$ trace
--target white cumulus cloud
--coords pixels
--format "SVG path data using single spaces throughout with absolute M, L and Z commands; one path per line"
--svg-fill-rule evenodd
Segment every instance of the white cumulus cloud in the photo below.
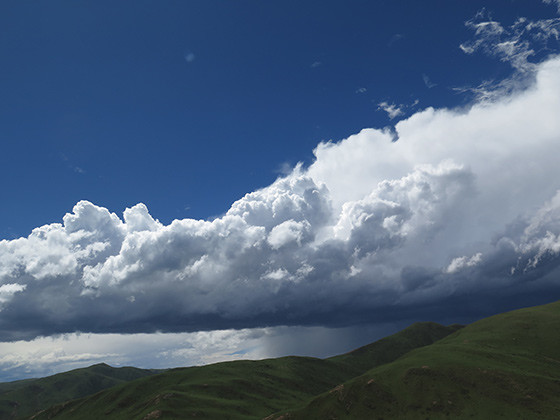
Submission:
M 30 339 L 37 336 L 78 331 L 97 333 L 181 332 L 280 325 L 349 325 L 354 323 L 399 320 L 413 312 L 436 320 L 449 304 L 455 310 L 468 307 L 460 304 L 478 295 L 479 308 L 496 296 L 498 291 L 508 290 L 510 304 L 545 286 L 560 289 L 554 280 L 560 248 L 559 166 L 556 157 L 560 155 L 560 58 L 553 57 L 536 66 L 533 83 L 524 89 L 506 92 L 496 101 L 474 103 L 469 109 L 424 109 L 397 123 L 393 131 L 368 129 L 337 142 L 324 142 L 315 147 L 315 160 L 309 167 L 299 166 L 267 187 L 236 200 L 227 213 L 213 220 L 181 219 L 165 225 L 154 218 L 143 203 L 125 210 L 123 217 L 87 201 L 81 201 L 58 223 L 38 227 L 26 238 L 0 241 L 0 331 L 2 340 Z M 498 25 L 487 25 L 481 32 L 500 33 Z

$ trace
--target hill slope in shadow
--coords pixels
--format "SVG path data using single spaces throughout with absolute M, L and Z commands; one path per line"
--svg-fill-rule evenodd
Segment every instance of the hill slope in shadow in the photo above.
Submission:
M 33 419 L 97 419 L 101 418 L 120 419 L 173 419 L 186 418 L 209 419 L 259 419 L 284 408 L 304 404 L 315 396 L 380 364 L 392 361 L 415 348 L 432 343 L 456 331 L 458 326 L 445 327 L 434 323 L 418 323 L 398 333 L 349 353 L 328 359 L 320 359 L 304 357 L 287 357 L 255 361 L 240 361 L 219 363 L 208 366 L 173 369 L 152 377 L 144 378 L 103 391 L 89 397 L 56 406 L 37 414 Z
M 339 385 L 312 400 L 306 407 L 271 416 L 269 420 L 328 419 L 430 419 L 450 418 L 465 419 L 482 418 L 533 419 L 560 419 L 560 301 L 556 303 L 509 312 L 478 321 L 431 345 L 413 350 L 398 360 L 369 370 L 360 376 Z
M 40 410 L 68 400 L 84 397 L 114 386 L 140 378 L 160 373 L 162 370 L 149 370 L 130 367 L 114 368 L 104 364 L 98 364 L 89 367 L 70 371 L 43 378 L 4 383 L 0 383 L 0 419 L 7 420 L 28 417 Z

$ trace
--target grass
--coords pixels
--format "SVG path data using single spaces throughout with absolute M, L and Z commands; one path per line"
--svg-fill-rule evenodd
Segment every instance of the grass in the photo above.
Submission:
M 499 418 L 516 419 L 560 419 L 560 302 L 511 312 L 478 321 L 431 345 L 413 350 L 395 361 L 375 368 L 332 389 L 313 399 L 306 407 L 285 412 L 270 418 L 287 420 L 308 419 L 491 419 Z
M 19 381 L 0 384 L 0 419 L 7 420 L 28 417 L 40 410 L 65 401 L 83 397 L 128 381 L 155 374 L 161 371 L 139 369 L 131 367 L 113 368 L 105 364 L 99 364 L 86 368 L 78 369 L 44 378 Z
M 305 357 L 287 357 L 257 361 L 240 361 L 220 363 L 199 367 L 175 369 L 150 377 L 141 379 L 100 392 L 92 396 L 53 407 L 36 415 L 34 419 L 97 419 L 101 418 L 149 420 L 153 418 L 178 419 L 190 418 L 205 419 L 260 419 L 284 408 L 303 405 L 311 399 L 336 385 L 380 364 L 389 362 L 417 347 L 429 344 L 455 331 L 458 327 L 445 327 L 432 323 L 418 323 L 396 334 L 347 354 L 324 360 Z

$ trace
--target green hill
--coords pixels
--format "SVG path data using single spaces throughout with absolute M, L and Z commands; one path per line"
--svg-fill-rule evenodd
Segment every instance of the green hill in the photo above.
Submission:
M 396 334 L 347 354 L 324 360 L 304 357 L 287 357 L 257 361 L 240 361 L 220 363 L 207 366 L 175 369 L 100 392 L 92 396 L 53 407 L 36 415 L 33 419 L 97 419 L 101 418 L 120 419 L 181 419 L 186 418 L 209 419 L 259 419 L 284 408 L 301 405 L 339 383 L 347 380 L 381 363 L 387 363 L 415 348 L 432 343 L 455 331 L 458 326 L 446 327 L 432 323 L 418 323 Z
M 65 401 L 83 397 L 122 383 L 158 373 L 162 371 L 137 369 L 132 367 L 114 368 L 102 363 L 86 368 L 78 369 L 44 378 L 38 379 L 31 379 L 6 383 L 0 383 L 0 419 L 5 420 L 28 417 L 40 410 Z
M 70 400 L 37 413 L 32 419 L 160 419 L 257 419 L 278 420 L 319 419 L 440 419 L 447 418 L 470 419 L 560 419 L 560 301 L 552 304 L 513 311 L 481 320 L 463 328 L 457 325 L 446 327 L 433 323 L 418 323 L 398 333 L 343 355 L 325 359 L 289 357 L 256 361 L 236 361 L 197 367 L 175 369 L 117 385 L 80 399 Z M 54 378 L 79 371 L 75 371 L 39 380 L 0 385 L 0 397 L 6 397 L 5 385 L 18 387 L 8 392 L 21 392 L 40 380 L 55 383 Z M 65 389 L 77 389 L 76 382 L 69 377 Z M 109 369 L 107 365 L 97 365 L 88 369 Z
M 446 327 L 433 323 L 418 323 L 398 333 L 343 355 L 325 359 L 290 357 L 257 361 L 236 361 L 197 367 L 175 369 L 108 388 L 92 395 L 53 406 L 34 415 L 32 419 L 139 419 L 264 419 L 268 420 L 351 419 L 553 419 L 560 418 L 560 301 L 552 304 L 513 311 L 481 320 L 463 328 L 457 325 Z M 22 389 L 31 385 L 32 381 L 14 383 Z
M 560 419 L 560 301 L 549 305 L 518 310 L 478 321 L 431 345 L 414 350 L 397 360 L 370 370 L 356 378 L 341 384 L 314 399 L 304 408 L 270 417 L 270 420 L 327 419 L 437 419 L 447 418 L 468 419 Z
M 342 355 L 336 356 L 329 359 L 348 371 L 352 370 L 360 374 L 375 366 L 379 366 L 390 362 L 416 348 L 429 345 L 445 337 L 464 326 L 456 324 L 449 326 L 445 326 L 432 322 L 416 323 L 401 331 L 395 334 Z

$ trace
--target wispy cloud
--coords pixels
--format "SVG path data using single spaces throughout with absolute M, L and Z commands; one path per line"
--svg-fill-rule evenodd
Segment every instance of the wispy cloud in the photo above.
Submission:
M 184 58 L 187 63 L 191 63 L 195 61 L 196 57 L 194 53 L 190 52 L 189 52 L 184 55 Z
M 401 104 L 397 105 L 393 103 L 390 104 L 386 101 L 380 102 L 377 109 L 386 112 L 391 120 L 395 118 L 404 116 L 406 112 L 415 109 L 419 102 L 417 98 L 416 100 L 409 104 Z
M 66 163 L 68 169 L 72 170 L 73 172 L 81 174 L 85 174 L 86 172 L 82 167 L 77 165 L 73 163 L 67 155 L 63 153 L 60 154 L 60 159 Z
M 393 119 L 402 115 L 404 115 L 403 106 L 401 105 L 389 104 L 389 103 L 385 101 L 378 103 L 378 110 L 381 110 L 387 113 L 390 119 Z
M 394 35 L 393 35 L 389 41 L 388 44 L 389 47 L 393 46 L 396 43 L 401 40 L 405 38 L 405 35 L 403 34 L 398 33 Z
M 499 22 L 489 21 L 478 21 L 473 19 L 466 22 L 467 27 L 471 28 L 475 33 L 475 38 L 460 45 L 460 49 L 467 54 L 472 54 L 477 51 L 481 50 L 488 55 L 497 57 L 502 61 L 510 63 L 516 70 L 524 72 L 534 69 L 534 64 L 529 62 L 528 58 L 535 53 L 528 40 L 523 39 L 524 32 L 530 24 L 523 18 L 519 18 L 512 26 L 506 29 Z
M 558 13 L 560 13 L 560 0 L 542 0 L 545 2 L 543 3 L 552 4 L 556 3 L 558 8 Z
M 456 88 L 459 92 L 470 91 L 476 94 L 479 99 L 492 100 L 505 92 L 521 88 L 531 82 L 537 69 L 537 63 L 530 59 L 543 51 L 557 51 L 560 47 L 560 18 L 545 19 L 536 21 L 532 21 L 522 17 L 517 19 L 511 26 L 504 26 L 499 22 L 493 21 L 483 9 L 472 19 L 466 22 L 466 26 L 474 31 L 474 38 L 461 44 L 460 49 L 467 54 L 473 54 L 479 51 L 489 56 L 497 58 L 501 61 L 509 64 L 514 71 L 513 75 L 508 79 L 497 81 L 485 81 L 475 88 Z
M 437 84 L 432 82 L 428 76 L 429 75 L 423 74 L 422 73 L 422 78 L 424 82 L 425 85 L 430 89 L 436 86 L 437 86 Z

